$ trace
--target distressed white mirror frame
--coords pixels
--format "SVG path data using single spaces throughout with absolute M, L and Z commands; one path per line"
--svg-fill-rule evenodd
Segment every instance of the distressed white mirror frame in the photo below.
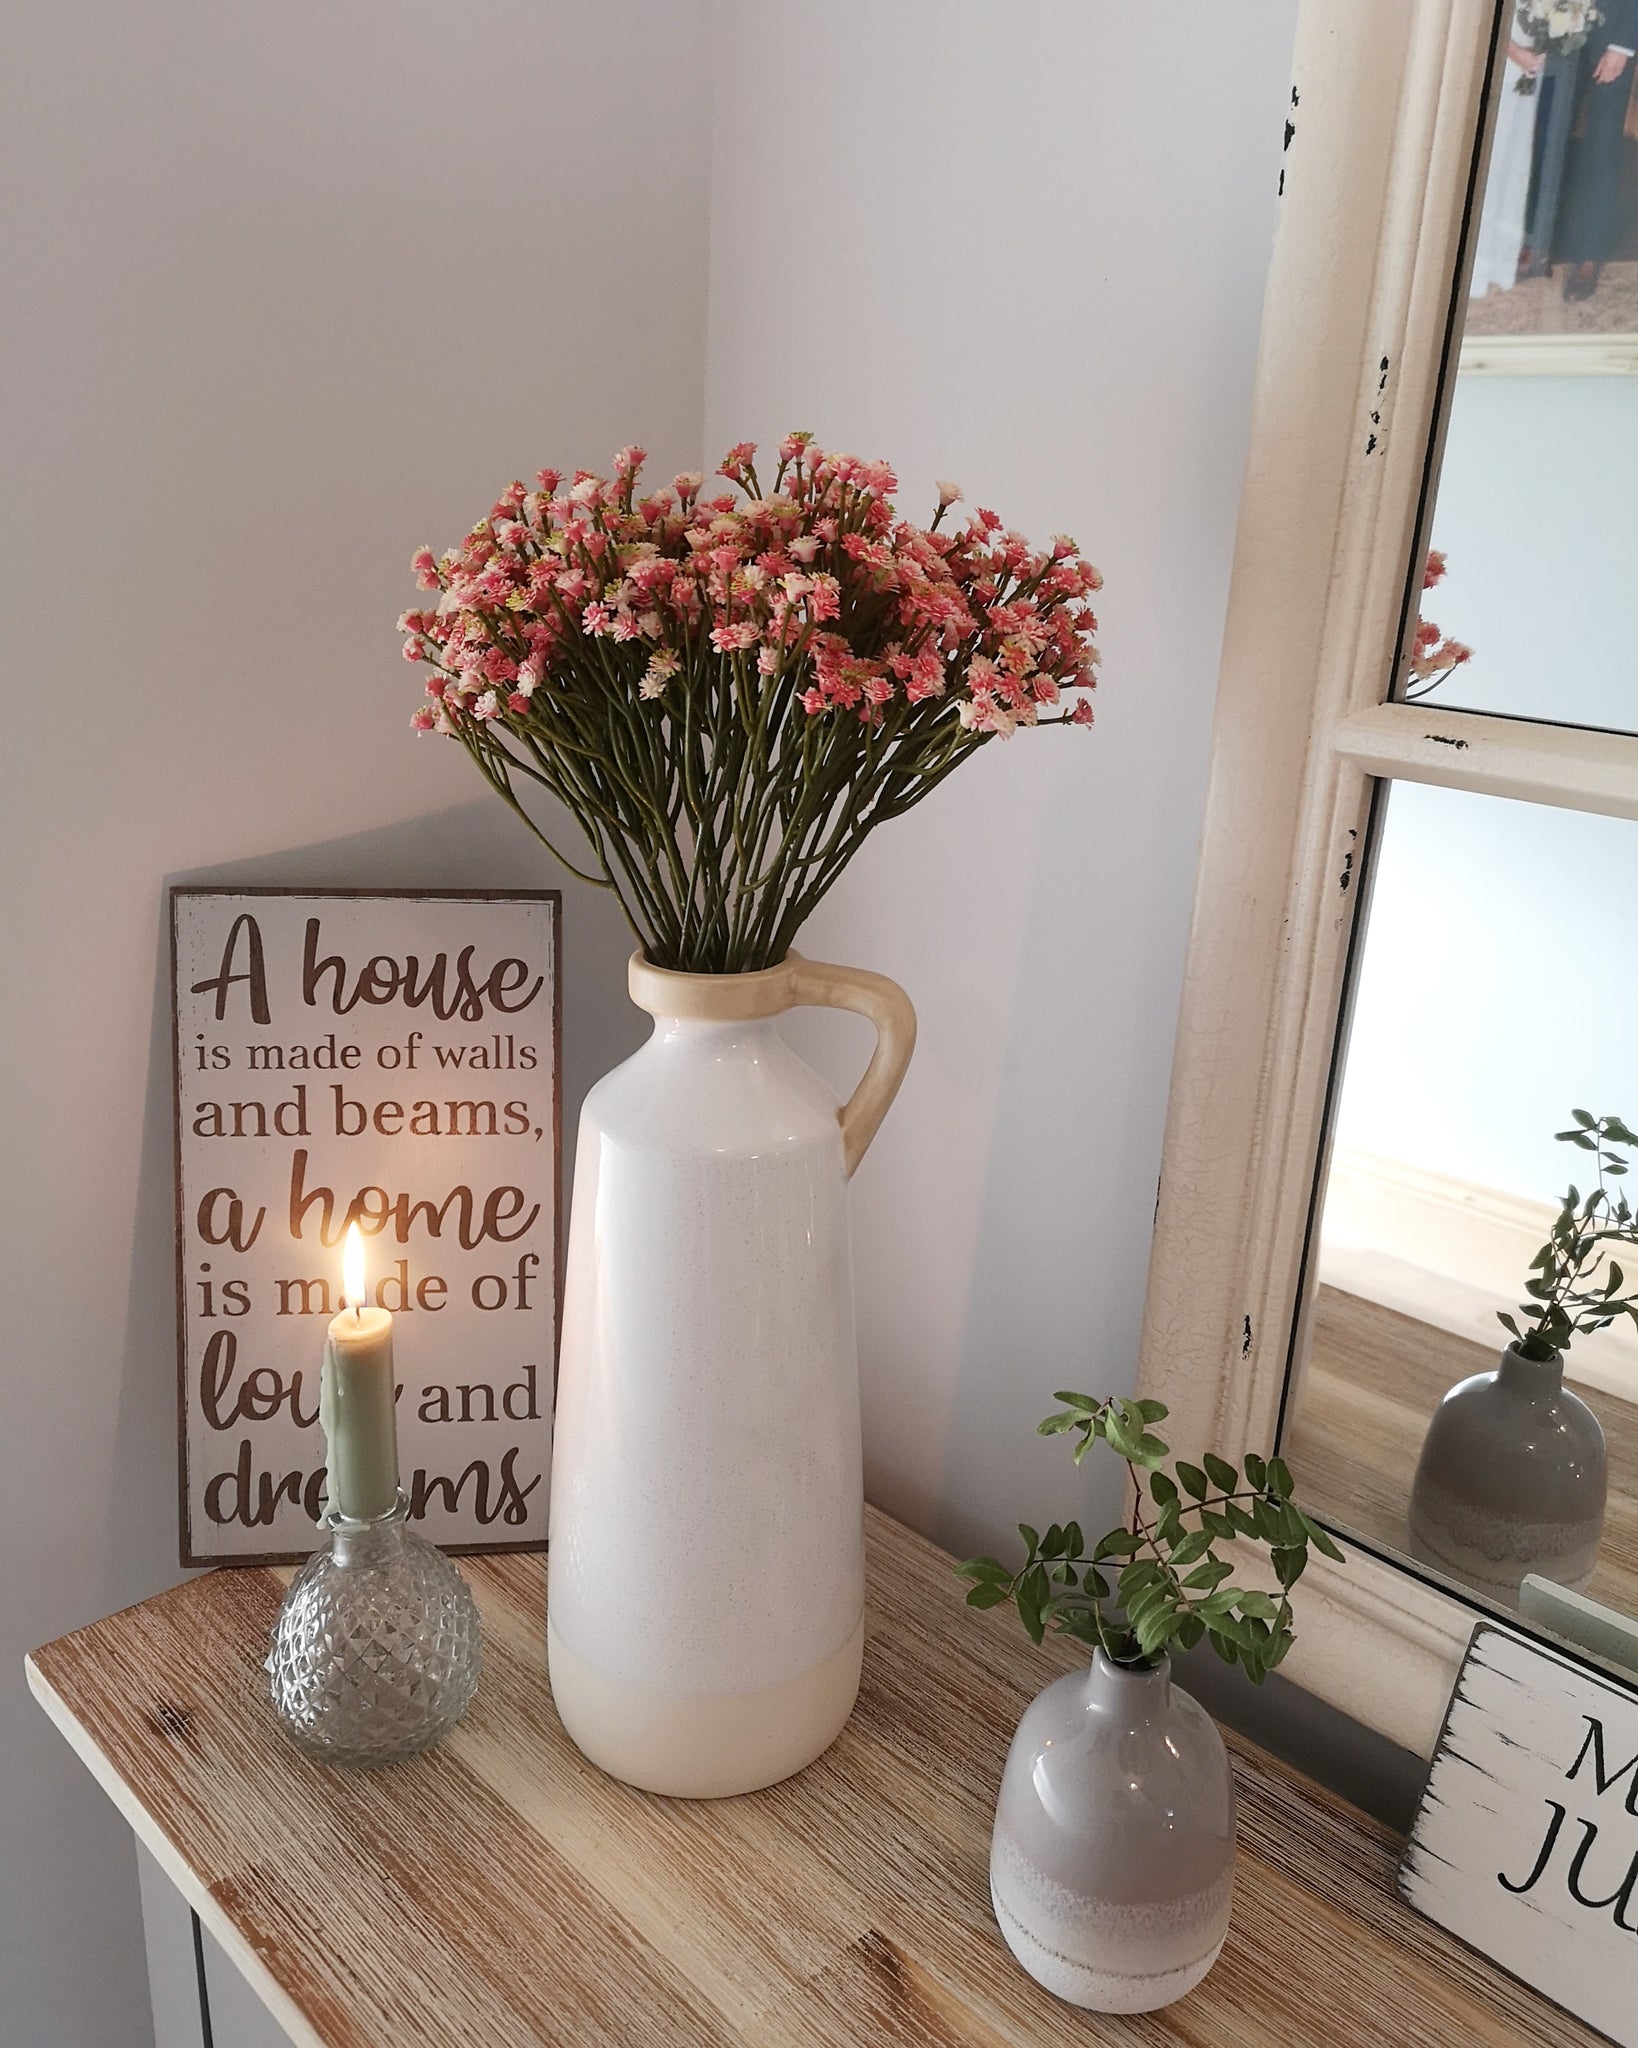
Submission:
M 1297 33 L 1289 136 L 1268 289 L 1214 733 L 1213 763 L 1172 1086 L 1139 1383 L 1173 1411 L 1168 1436 L 1180 1449 L 1272 1449 L 1277 1435 L 1374 778 L 1400 778 L 1638 818 L 1638 739 L 1383 700 L 1404 635 L 1409 564 L 1420 557 L 1431 440 L 1455 354 L 1450 318 L 1461 278 L 1474 153 L 1483 129 L 1500 13 L 1497 0 L 1302 0 Z M 1475 1609 L 1351 1543 L 1345 1568 L 1316 1559 L 1302 1585 L 1297 1642 L 1283 1673 L 1408 1748 L 1431 1755 Z

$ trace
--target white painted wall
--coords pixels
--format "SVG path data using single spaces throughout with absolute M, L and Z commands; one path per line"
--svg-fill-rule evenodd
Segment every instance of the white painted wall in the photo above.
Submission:
M 855 1239 L 870 1492 L 915 1525 L 962 1549 L 1004 1540 L 1020 1515 L 1075 1496 L 1060 1448 L 1031 1434 L 1059 1386 L 1130 1389 L 1135 1361 L 1251 383 L 1281 150 L 1294 6 L 1163 11 L 1049 0 L 999 9 L 977 0 L 831 0 L 821 9 L 724 0 L 717 10 L 707 449 L 811 426 L 825 444 L 897 461 L 905 507 L 930 512 L 932 479 L 946 476 L 1033 536 L 1069 529 L 1105 571 L 1103 700 L 1093 732 L 1034 733 L 990 748 L 918 812 L 874 839 L 808 929 L 807 951 L 888 971 L 911 991 L 923 1032 L 908 1082 L 855 1184 Z M 841 1083 L 855 1074 L 869 1036 L 818 1019 L 800 1034 Z
M 670 468 L 697 461 L 701 436 L 709 87 L 704 10 L 692 4 L 389 0 L 215 0 L 15 0 L 0 83 L 5 615 L 4 1118 L 5 1412 L 0 1441 L 0 2041 L 8 2048 L 137 2048 L 149 2039 L 134 1854 L 114 1811 L 24 1693 L 25 1649 L 161 1587 L 177 1576 L 168 1048 L 161 916 L 166 879 L 457 885 L 551 882 L 549 862 L 480 788 L 458 752 L 407 733 L 417 686 L 394 646 L 413 545 L 452 540 L 520 467 L 600 461 L 636 435 Z M 625 940 L 601 897 L 565 891 L 570 1100 L 636 1036 L 621 990 Z
M 1629 822 L 1404 783 L 1392 790 L 1380 851 L 1339 1119 L 1339 1142 L 1515 1194 L 1553 1201 L 1572 1179 L 1586 1187 L 1586 1156 L 1553 1141 L 1575 1106 L 1632 1118 L 1638 1109 L 1633 1020 L 1638 1011 L 1637 826 Z M 1635 634 L 1633 476 L 1638 473 L 1638 382 L 1625 378 L 1466 378 L 1458 382 L 1434 522 L 1434 543 L 1448 554 L 1448 579 L 1427 595 L 1426 610 L 1476 654 L 1433 701 L 1628 731 L 1638 728 L 1638 638 Z
M 868 852 L 814 926 L 810 948 L 894 972 L 921 1007 L 922 1051 L 858 1186 L 857 1236 L 872 1492 L 946 1541 L 990 1544 L 1066 1475 L 1030 1428 L 1055 1385 L 1131 1383 L 1284 107 L 1294 0 L 1178 18 L 1081 0 L 751 6 L 651 0 L 353 0 L 353 5 L 18 0 L 1 84 L 7 703 L 4 1011 L 13 1066 L 3 1138 L 9 1425 L 0 1433 L 0 1533 L 14 1568 L 0 1628 L 0 2038 L 37 2048 L 134 2048 L 148 2039 L 133 1855 L 111 1809 L 22 1694 L 20 1652 L 176 1576 L 168 1042 L 160 916 L 166 879 L 381 884 L 541 883 L 550 870 L 497 805 L 472 801 L 459 756 L 403 735 L 409 675 L 391 649 L 412 544 L 450 539 L 508 476 L 542 458 L 593 463 L 635 433 L 667 468 L 794 423 L 900 463 L 910 504 L 945 474 L 1031 532 L 1076 531 L 1108 575 L 1101 725 L 999 746 Z M 625 941 L 604 900 L 565 887 L 569 1105 L 637 1033 L 621 991 Z M 814 1027 L 819 1055 L 847 1080 L 864 1048 L 845 1023 Z

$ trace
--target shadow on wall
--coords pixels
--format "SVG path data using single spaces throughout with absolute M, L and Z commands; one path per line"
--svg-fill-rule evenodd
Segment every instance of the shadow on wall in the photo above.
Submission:
M 1212 1715 L 1285 1761 L 1292 1771 L 1313 1778 L 1402 1836 L 1410 1830 L 1428 1773 L 1428 1761 L 1400 1747 L 1274 1672 L 1259 1689 L 1239 1669 L 1227 1667 L 1205 1642 L 1176 1660 L 1179 1679 Z M 1303 1615 L 1299 1588 L 1296 1626 L 1301 1631 Z
M 598 1077 L 633 1051 L 645 1034 L 645 1019 L 625 997 L 625 964 L 633 943 L 614 896 L 567 877 L 499 806 L 478 802 L 371 831 L 166 876 L 166 885 L 309 888 L 534 888 L 562 886 L 564 1188 L 571 1184 L 574 1141 L 582 1098 Z M 106 1498 L 102 1610 L 116 1609 L 157 1591 L 138 1561 L 175 1552 L 177 1485 L 177 1435 L 174 1158 L 168 898 L 162 890 L 154 904 L 153 994 L 132 1260 L 119 1382 L 118 1445 Z
M 1012 986 L 995 989 L 997 1054 L 976 1240 L 991 1260 L 962 1327 L 942 1488 L 945 1537 L 964 1553 L 985 1533 L 952 1504 L 983 1501 L 1000 1445 L 1008 1445 L 1020 1488 L 1017 1512 L 1042 1521 L 1071 1515 L 1102 1528 L 1124 1518 L 1126 1474 L 1118 1461 L 1102 1456 L 1075 1472 L 1059 1439 L 1042 1440 L 1033 1433 L 1063 1387 L 1103 1396 L 1134 1392 L 1185 932 L 1182 876 L 1176 877 L 1175 915 L 1132 918 L 1129 905 L 1143 900 L 1147 853 L 1143 796 L 1110 754 L 1066 755 L 1051 762 L 1032 830 L 1035 840 L 1020 865 L 1045 878 L 1084 873 L 1090 852 L 1084 811 L 1110 822 L 1095 890 L 1037 886 L 1010 899 L 1017 919 Z

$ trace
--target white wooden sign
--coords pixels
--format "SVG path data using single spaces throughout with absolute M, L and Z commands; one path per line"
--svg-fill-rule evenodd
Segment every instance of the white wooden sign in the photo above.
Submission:
M 1638 2048 L 1638 1693 L 1500 1628 L 1481 1623 L 1470 1641 L 1400 1872 L 1401 1894 L 1416 1908 L 1626 2048 Z
M 289 1560 L 312 1550 L 326 1476 L 317 1397 L 326 1326 L 339 1305 L 342 1234 L 356 1218 L 366 1238 L 372 1299 L 393 1312 L 401 1472 L 413 1520 L 435 1541 L 454 1550 L 540 1547 L 545 1539 L 558 1300 L 560 1083 L 557 895 L 179 889 L 172 891 L 182 1557 L 184 1564 Z

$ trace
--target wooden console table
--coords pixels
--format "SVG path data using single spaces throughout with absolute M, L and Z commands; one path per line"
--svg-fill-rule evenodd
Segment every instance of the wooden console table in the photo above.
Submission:
M 821 1763 L 773 1791 L 733 1801 L 678 1803 L 637 1794 L 601 1776 L 578 1756 L 557 1722 L 544 1670 L 542 1558 L 464 1559 L 486 1627 L 486 1667 L 474 1709 L 444 1749 L 383 1772 L 344 1775 L 305 1761 L 286 1746 L 269 1715 L 260 1665 L 287 1571 L 219 1570 L 50 1644 L 28 1662 L 35 1695 L 292 2040 L 306 2048 L 696 2048 L 947 2048 L 1036 2048 L 1051 2043 L 1192 2043 L 1198 2048 L 1499 2048 L 1499 2043 L 1592 2044 L 1599 2038 L 1412 1913 L 1394 1896 L 1395 1838 L 1252 1747 L 1231 1737 L 1243 1814 L 1233 1929 L 1220 1963 L 1194 1995 L 1160 2014 L 1124 2020 L 1077 2012 L 1034 1986 L 1005 1951 L 990 1917 L 986 1860 L 993 1799 L 1011 1730 L 1031 1693 L 1072 1661 L 1066 1645 L 1033 1649 L 1003 1616 L 968 1611 L 945 1555 L 882 1516 L 871 1515 L 871 1624 L 857 1717 Z

